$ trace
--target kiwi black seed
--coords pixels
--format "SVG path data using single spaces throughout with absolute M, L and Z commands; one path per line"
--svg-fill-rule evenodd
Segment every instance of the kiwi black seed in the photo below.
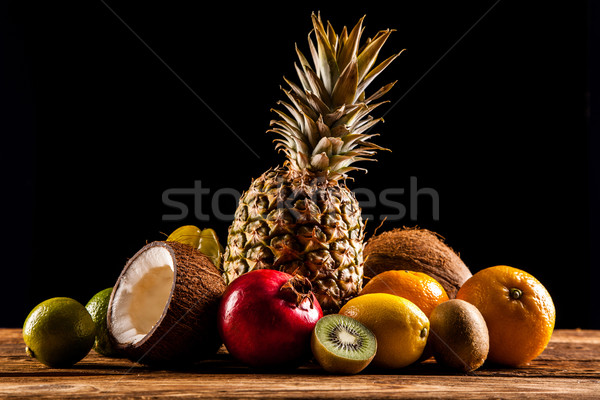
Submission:
M 455 299 L 440 303 L 430 314 L 430 325 L 431 333 L 429 337 L 434 356 L 437 362 L 446 366 L 466 372 L 474 371 L 483 364 L 487 357 L 489 349 L 489 335 L 486 323 L 480 311 L 473 305 L 463 300 Z
M 373 333 L 359 322 L 347 316 L 338 314 L 331 314 L 319 319 L 313 331 L 311 341 L 311 347 L 316 360 L 327 372 L 343 374 L 354 374 L 364 370 L 374 357 L 377 349 L 377 342 Z

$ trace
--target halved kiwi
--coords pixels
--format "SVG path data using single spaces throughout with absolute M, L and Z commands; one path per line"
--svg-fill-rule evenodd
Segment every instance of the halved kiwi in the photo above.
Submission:
M 355 374 L 367 367 L 376 354 L 377 348 L 377 342 L 373 333 L 359 322 L 350 317 L 339 314 L 331 314 L 319 319 L 313 331 L 311 341 L 311 347 L 316 360 L 327 372 L 345 374 Z

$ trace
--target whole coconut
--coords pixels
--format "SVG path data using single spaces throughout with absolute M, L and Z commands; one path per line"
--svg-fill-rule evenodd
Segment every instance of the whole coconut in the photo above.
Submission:
M 401 228 L 382 233 L 369 239 L 364 250 L 365 261 L 364 272 L 365 276 L 370 278 L 382 272 L 390 270 L 408 270 L 426 273 L 438 281 L 444 288 L 450 298 L 455 298 L 457 291 L 467 279 L 473 275 L 458 255 L 445 243 L 440 235 L 425 229 L 415 228 Z

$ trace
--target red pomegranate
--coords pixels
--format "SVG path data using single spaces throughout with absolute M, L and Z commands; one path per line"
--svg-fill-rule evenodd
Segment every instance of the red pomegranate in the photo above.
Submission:
M 237 359 L 251 366 L 260 367 L 287 366 L 297 366 L 310 356 L 310 337 L 315 324 L 323 315 L 322 310 L 312 291 L 310 281 L 304 277 L 291 275 L 275 270 L 264 269 L 252 271 L 241 276 L 231 283 L 226 290 L 220 304 L 218 320 L 220 334 L 230 354 Z

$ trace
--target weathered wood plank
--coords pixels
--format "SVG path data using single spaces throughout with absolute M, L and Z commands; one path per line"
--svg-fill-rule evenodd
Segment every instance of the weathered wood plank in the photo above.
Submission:
M 21 395 L 33 398 L 68 398 L 72 397 L 109 398 L 137 397 L 141 398 L 188 397 L 209 396 L 213 398 L 343 398 L 347 399 L 362 398 L 433 398 L 534 398 L 562 396 L 566 398 L 598 398 L 599 380 L 577 380 L 561 378 L 534 378 L 455 376 L 438 376 L 434 381 L 431 376 L 419 375 L 412 376 L 394 375 L 383 376 L 371 375 L 360 375 L 349 377 L 337 377 L 321 375 L 312 375 L 286 379 L 282 376 L 266 375 L 242 375 L 228 376 L 226 382 L 221 375 L 195 375 L 193 379 L 189 377 L 157 377 L 146 379 L 131 377 L 112 379 L 100 379 L 71 377 L 52 382 L 38 378 L 23 383 L 5 382 L 0 383 L 0 394 L 4 397 Z
M 273 373 L 250 370 L 223 353 L 184 371 L 155 370 L 123 360 L 102 357 L 93 352 L 71 369 L 50 369 L 25 356 L 20 329 L 3 329 L 0 333 L 0 397 L 23 398 L 140 398 L 147 399 L 171 397 L 190 398 L 203 396 L 220 399 L 267 398 L 342 398 L 346 399 L 365 398 L 464 398 L 598 398 L 600 394 L 600 331 L 557 330 L 545 352 L 528 366 L 516 369 L 487 365 L 471 374 L 461 374 L 442 368 L 432 360 L 397 371 L 381 371 L 369 369 L 356 376 L 335 376 L 324 373 L 318 366 L 310 363 L 290 373 Z

